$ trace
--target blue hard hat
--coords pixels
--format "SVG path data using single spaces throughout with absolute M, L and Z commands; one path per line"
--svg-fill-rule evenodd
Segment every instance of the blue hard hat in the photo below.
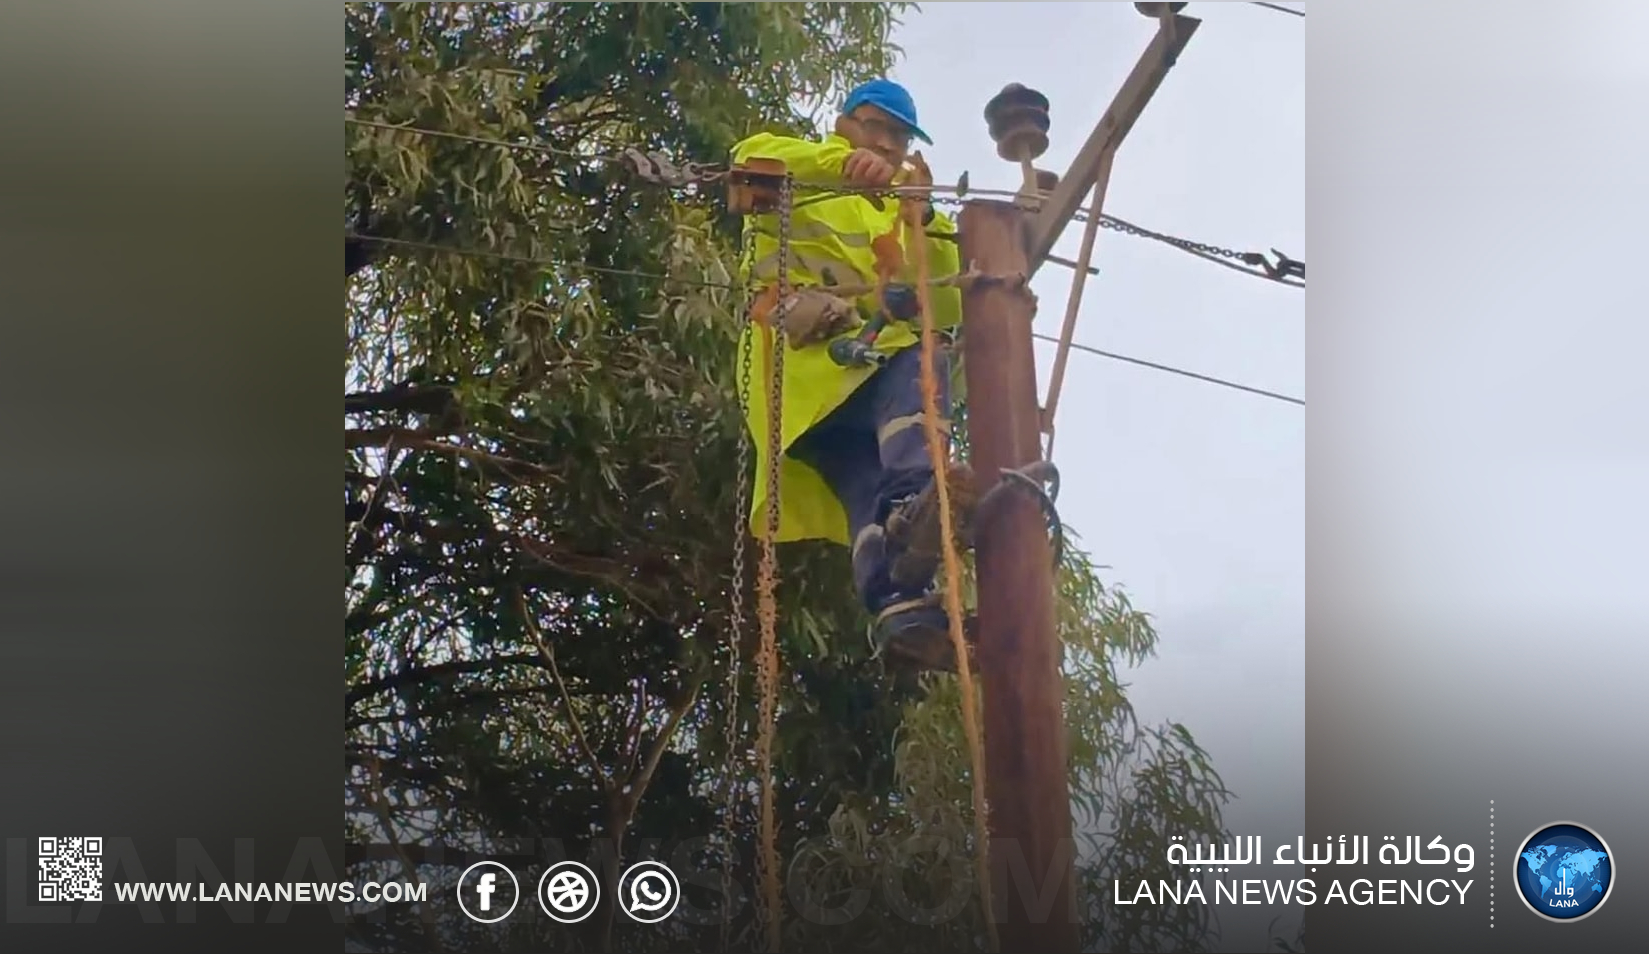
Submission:
M 872 105 L 891 115 L 909 128 L 913 136 L 930 145 L 933 141 L 918 125 L 915 103 L 909 92 L 901 85 L 886 79 L 877 79 L 862 84 L 849 93 L 842 107 L 842 113 L 847 114 L 864 105 Z

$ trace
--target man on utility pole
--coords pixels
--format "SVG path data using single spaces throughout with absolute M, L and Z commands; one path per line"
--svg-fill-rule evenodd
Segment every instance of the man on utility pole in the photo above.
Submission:
M 892 664 L 937 671 L 955 667 L 947 614 L 930 592 L 940 561 L 937 508 L 928 505 L 935 483 L 923 429 L 919 336 L 907 323 L 919 314 L 914 279 L 906 269 L 901 205 L 919 201 L 925 223 L 928 260 L 935 275 L 952 275 L 959 267 L 954 224 L 922 197 L 888 201 L 850 192 L 808 195 L 807 185 L 886 189 L 907 173 L 926 174 L 920 153 L 909 155 L 913 138 L 932 143 L 918 124 L 915 104 L 905 88 L 881 78 L 858 87 L 847 96 L 831 134 L 821 142 L 765 133 L 746 138 L 732 151 L 735 166 L 759 159 L 779 160 L 798 185 L 789 225 L 787 301 L 778 301 L 780 212 L 746 216 L 744 278 L 762 288 L 739 348 L 741 395 L 757 455 L 750 525 L 755 533 L 766 523 L 769 422 L 760 382 L 742 371 L 759 325 L 776 316 L 787 340 L 783 369 L 779 542 L 821 538 L 850 547 L 856 589 L 867 611 L 875 617 L 878 648 Z M 948 329 L 961 322 L 959 291 L 935 287 L 930 295 L 937 328 Z M 936 355 L 942 432 L 949 434 L 948 355 Z M 838 298 L 831 287 L 878 287 L 879 293 Z

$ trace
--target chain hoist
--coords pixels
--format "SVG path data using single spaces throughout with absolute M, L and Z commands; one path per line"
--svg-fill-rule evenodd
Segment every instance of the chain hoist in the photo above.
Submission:
M 726 723 L 725 730 L 726 762 L 724 766 L 721 797 L 724 856 L 721 883 L 724 910 L 721 924 L 720 949 L 729 950 L 729 935 L 732 919 L 732 874 L 737 862 L 737 834 L 735 820 L 739 804 L 737 780 L 740 774 L 740 709 L 745 601 L 745 556 L 751 495 L 750 434 L 741 414 L 738 432 L 731 600 L 727 651 L 729 669 L 725 699 Z M 750 398 L 751 360 L 754 328 L 751 320 L 754 304 L 753 298 L 746 301 L 741 311 L 737 393 L 742 409 Z
M 776 546 L 781 514 L 781 457 L 784 449 L 783 394 L 786 340 L 780 326 L 791 295 L 789 272 L 792 200 L 792 180 L 787 171 L 779 185 L 778 204 L 777 301 L 762 329 L 769 342 L 766 467 L 767 491 L 765 522 L 757 584 L 761 635 L 758 675 L 760 698 L 758 764 L 761 777 L 760 829 L 762 846 L 759 858 L 765 924 L 770 952 L 781 950 L 780 888 L 772 760 L 772 750 L 776 716 L 778 655 L 776 621 Z
M 781 947 L 780 890 L 772 759 L 777 704 L 778 666 L 776 583 L 776 544 L 780 526 L 782 456 L 784 449 L 783 393 L 786 340 L 780 327 L 791 301 L 790 264 L 794 180 L 781 161 L 758 158 L 730 169 L 724 177 L 728 210 L 739 215 L 776 214 L 778 225 L 777 273 L 773 286 L 761 291 L 752 304 L 746 330 L 741 334 L 740 391 L 751 402 L 751 354 L 757 333 L 763 336 L 766 371 L 765 514 L 757 573 L 757 611 L 760 634 L 757 671 L 759 706 L 756 756 L 759 775 L 759 847 L 755 864 L 760 883 L 758 918 L 765 925 L 768 949 L 776 951 Z M 741 480 L 747 460 L 745 446 L 741 444 Z M 738 529 L 741 540 L 746 527 Z

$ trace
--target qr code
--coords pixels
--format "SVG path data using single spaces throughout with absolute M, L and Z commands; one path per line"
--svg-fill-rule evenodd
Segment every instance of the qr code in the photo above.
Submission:
M 58 901 L 102 901 L 103 839 L 99 837 L 39 837 L 38 842 L 39 885 L 38 900 L 43 902 Z

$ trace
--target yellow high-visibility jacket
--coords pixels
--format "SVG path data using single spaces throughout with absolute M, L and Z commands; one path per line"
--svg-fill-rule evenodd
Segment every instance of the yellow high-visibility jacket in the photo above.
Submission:
M 898 202 L 886 198 L 880 211 L 864 196 L 847 194 L 821 198 L 799 186 L 792 197 L 788 271 L 790 287 L 825 284 L 825 268 L 838 285 L 874 284 L 876 277 L 871 239 L 891 232 L 898 223 Z M 830 358 L 828 340 L 799 349 L 785 345 L 783 382 L 782 447 L 787 451 L 800 436 L 842 404 L 876 369 L 866 367 L 842 368 Z M 784 454 L 781 459 L 778 543 L 818 538 L 849 545 L 848 521 L 844 507 L 815 469 Z M 753 443 L 755 468 L 750 528 L 757 537 L 765 533 L 768 495 L 768 428 L 767 385 L 771 356 L 760 330 L 752 326 L 741 337 L 737 359 L 750 355 L 748 393 L 739 384 Z M 842 136 L 832 135 L 820 142 L 761 133 L 738 143 L 732 152 L 735 164 L 759 157 L 781 160 L 796 183 L 841 182 L 843 164 L 854 148 Z M 775 284 L 778 274 L 778 216 L 768 214 L 745 217 L 742 279 L 760 288 Z M 959 249 L 954 241 L 926 237 L 929 279 L 943 278 L 959 272 Z M 949 329 L 961 321 L 961 291 L 951 286 L 929 290 L 936 329 Z M 891 324 L 879 334 L 875 349 L 891 354 L 920 344 L 920 322 Z M 939 235 L 955 235 L 955 222 L 938 213 L 923 231 Z M 898 232 L 909 272 L 900 278 L 914 283 L 914 255 L 902 225 Z M 860 301 L 860 312 L 868 317 L 875 309 L 874 295 Z

